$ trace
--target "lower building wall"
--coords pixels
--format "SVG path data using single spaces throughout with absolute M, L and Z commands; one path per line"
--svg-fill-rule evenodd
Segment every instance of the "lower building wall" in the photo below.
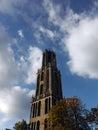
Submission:
M 48 109 L 45 113 L 45 109 L 46 105 L 45 107 L 45 101 L 47 101 L 47 99 L 51 99 L 50 102 L 52 99 L 53 98 L 49 96 L 49 97 L 44 98 L 40 100 L 34 101 L 32 104 L 36 103 L 40 101 L 41 101 L 40 115 L 39 116 L 31 117 L 30 118 L 30 130 L 44 130 L 45 128 L 46 126 L 47 128 L 47 124 L 44 123 L 47 122 L 48 114 L 49 110 L 52 105 L 52 102 L 48 103 L 50 104 L 47 104 L 51 106 L 47 107 Z M 36 112 L 38 109 L 39 108 L 36 108 Z M 32 114 L 33 113 L 29 114 L 32 115 Z M 32 110 L 31 112 L 33 112 Z

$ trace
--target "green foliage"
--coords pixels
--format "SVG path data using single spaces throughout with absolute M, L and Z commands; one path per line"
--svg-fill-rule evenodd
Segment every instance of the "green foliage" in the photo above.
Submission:
M 27 124 L 25 120 L 23 120 L 20 122 L 19 120 L 18 124 L 17 122 L 13 128 L 15 129 L 13 130 L 27 130 Z
M 65 99 L 61 100 L 54 106 L 52 108 L 49 113 L 49 119 L 48 119 L 51 124 L 52 128 L 49 130 L 53 129 L 54 130 L 90 130 L 90 127 L 89 129 L 88 123 L 86 119 L 86 115 L 87 111 L 83 105 L 82 104 L 80 100 L 81 99 L 79 99 L 75 97 L 73 98 Z

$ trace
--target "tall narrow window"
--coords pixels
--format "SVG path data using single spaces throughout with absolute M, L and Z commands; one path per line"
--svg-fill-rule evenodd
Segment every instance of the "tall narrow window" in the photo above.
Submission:
M 38 120 L 37 125 L 37 130 L 40 130 L 40 122 Z
M 48 112 L 48 99 L 45 99 L 45 114 L 49 113 Z
M 34 129 L 32 130 L 36 130 L 36 122 L 34 122 L 34 128 L 33 126 Z
M 44 72 L 42 72 L 41 75 L 41 81 L 43 81 L 44 77 Z
M 51 63 L 51 52 L 49 52 L 48 55 L 48 63 Z
M 42 65 L 43 68 L 45 64 L 45 53 L 43 53 Z
M 38 106 L 38 116 L 40 116 L 41 110 L 41 101 L 39 101 Z
M 39 88 L 40 76 L 41 75 L 38 75 L 37 80 L 37 84 L 36 95 L 38 95 Z
M 33 113 L 32 117 L 36 116 L 35 115 L 35 102 L 33 105 Z
M 35 118 L 37 114 L 37 103 L 35 103 Z
M 44 130 L 48 127 L 48 123 L 46 118 L 44 121 Z
M 46 86 L 48 90 L 49 88 L 49 70 L 47 70 L 46 79 Z
M 31 109 L 30 118 L 34 117 L 33 116 L 33 103 L 31 106 Z
M 33 130 L 33 127 L 34 125 L 32 121 L 31 130 Z
M 48 111 L 50 111 L 50 105 L 51 99 L 49 97 L 49 102 L 48 106 L 49 104 L 48 109 L 49 107 Z

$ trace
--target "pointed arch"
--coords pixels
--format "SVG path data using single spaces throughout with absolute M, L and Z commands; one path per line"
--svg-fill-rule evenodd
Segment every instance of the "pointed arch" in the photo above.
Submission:
M 40 121 L 37 121 L 37 130 L 40 130 Z
M 48 125 L 48 122 L 46 118 L 44 121 L 44 130 L 47 129 Z

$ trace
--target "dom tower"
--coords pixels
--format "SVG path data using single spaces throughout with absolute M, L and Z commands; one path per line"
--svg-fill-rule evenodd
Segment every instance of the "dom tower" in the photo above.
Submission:
M 45 50 L 44 54 L 43 52 L 42 66 L 40 70 L 38 70 L 37 77 L 36 91 L 35 98 L 33 98 L 31 103 L 30 120 L 30 130 L 45 130 L 47 128 L 48 124 L 47 120 L 48 116 L 48 113 L 50 109 L 58 100 L 62 99 L 62 94 L 61 77 L 60 72 L 57 67 L 56 60 L 56 56 L 54 52 L 49 50 Z

